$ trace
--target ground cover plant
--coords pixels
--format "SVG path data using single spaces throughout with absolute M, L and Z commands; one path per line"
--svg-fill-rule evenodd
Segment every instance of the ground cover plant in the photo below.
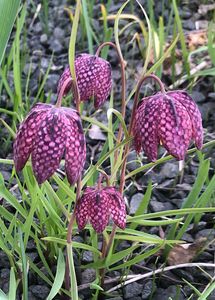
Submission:
M 194 299 L 213 299 L 215 294 L 214 265 L 215 236 L 214 223 L 215 184 L 214 129 L 215 110 L 214 103 L 214 47 L 215 37 L 213 1 L 207 2 L 192 1 L 189 5 L 174 1 L 161 1 L 159 5 L 152 1 L 112 1 L 102 2 L 78 0 L 74 3 L 58 1 L 44 1 L 23 2 L 2 1 L 2 43 L 0 48 L 1 74 L 0 90 L 1 96 L 0 119 L 1 123 L 0 178 L 0 299 Z M 6 11 L 11 17 L 5 19 Z

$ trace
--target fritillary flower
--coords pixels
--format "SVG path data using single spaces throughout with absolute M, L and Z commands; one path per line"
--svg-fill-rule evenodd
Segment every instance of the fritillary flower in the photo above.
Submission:
M 75 61 L 75 65 L 76 77 L 79 90 L 80 96 L 81 101 L 86 101 L 93 97 L 94 99 L 94 105 L 96 109 L 100 107 L 105 101 L 109 95 L 112 87 L 111 68 L 109 62 L 95 55 L 85 54 L 81 54 L 76 57 Z M 62 74 L 59 81 L 58 86 L 58 94 L 64 82 L 67 78 L 71 77 L 71 82 L 69 82 L 63 94 L 66 95 L 72 87 L 72 79 L 69 67 L 67 67 Z
M 136 113 L 133 127 L 134 145 L 137 152 L 140 152 L 142 148 L 146 155 L 150 160 L 155 161 L 157 158 L 158 145 L 162 144 L 170 154 L 179 160 L 183 160 L 185 156 L 191 140 L 194 140 L 197 148 L 201 149 L 203 142 L 203 132 L 201 114 L 196 104 L 186 91 L 171 91 L 166 93 L 162 93 L 160 92 L 152 96 L 142 99 L 138 106 Z
M 93 187 L 87 187 L 82 195 L 79 199 L 77 203 L 76 214 L 76 218 L 79 230 L 82 230 L 85 226 L 88 220 L 90 222 L 97 233 L 101 233 L 107 225 L 110 217 L 111 216 L 115 224 L 122 229 L 124 229 L 126 225 L 126 210 L 124 200 L 121 194 L 117 191 L 115 187 L 104 187 L 100 189 Z
M 31 154 L 33 171 L 39 184 L 43 183 L 46 179 L 50 178 L 59 166 L 61 159 L 65 156 L 65 167 L 68 180 L 70 184 L 74 184 L 80 176 L 84 166 L 86 154 L 86 145 L 80 117 L 77 111 L 71 108 L 57 107 L 49 104 L 37 103 L 32 109 L 20 126 L 14 144 L 14 160 L 16 171 L 21 171 Z

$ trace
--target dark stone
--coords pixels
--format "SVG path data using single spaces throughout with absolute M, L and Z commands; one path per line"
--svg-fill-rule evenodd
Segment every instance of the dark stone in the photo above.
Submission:
M 205 97 L 203 93 L 197 91 L 193 91 L 191 97 L 196 101 L 194 102 L 200 103 L 205 101 Z
M 185 300 L 185 298 L 181 292 L 180 293 L 179 295 L 178 295 L 176 286 L 170 286 L 166 289 L 162 289 L 162 288 L 157 289 L 157 290 L 154 296 L 153 295 L 153 300 L 169 300 L 170 298 L 180 300 Z
M 141 294 L 142 290 L 142 284 L 139 284 L 135 282 L 129 284 L 124 287 L 123 288 L 124 299 L 128 299 L 132 297 L 132 298 Z
M 190 270 L 182 269 L 176 269 L 171 271 L 180 278 L 183 278 L 190 282 L 193 282 L 193 277 L 191 273 L 190 274 Z
M 135 214 L 135 213 L 139 206 L 144 196 L 144 194 L 140 193 L 136 193 L 136 194 L 132 196 L 130 203 L 130 214 Z M 143 211 L 142 213 L 144 213 Z
M 40 40 L 41 44 L 47 44 L 48 38 L 47 34 L 43 34 L 40 36 Z
M 33 285 L 29 287 L 29 291 L 37 298 L 42 300 L 46 299 L 50 291 L 50 290 L 47 286 L 43 285 Z
M 0 251 L 0 271 L 2 267 L 3 268 L 9 268 L 10 266 L 10 265 L 7 255 L 2 251 Z
M 204 237 L 208 239 L 209 241 L 213 241 L 211 240 L 215 239 L 215 230 L 213 229 L 204 229 L 198 232 L 197 233 L 195 236 L 196 240 L 197 239 L 201 237 Z
M 57 54 L 61 53 L 62 49 L 63 51 L 63 47 L 61 43 L 62 42 L 58 42 L 60 41 L 56 39 L 50 42 L 50 48 L 53 52 L 54 51 L 55 54 Z
M 157 212 L 161 211 L 170 210 L 174 209 L 173 205 L 171 203 L 165 202 L 167 203 L 160 202 L 156 200 L 151 200 L 149 204 L 150 208 L 153 212 Z
M 172 163 L 174 162 L 168 162 L 164 164 L 161 170 L 160 175 L 164 178 L 174 178 L 178 175 L 179 171 L 179 169 L 178 162 Z
M 89 269 L 85 269 L 82 273 L 82 284 L 86 283 L 90 283 L 94 281 L 96 277 L 96 273 L 95 269 L 91 269 L 93 268 Z
M 185 21 L 182 21 L 183 27 L 184 29 L 191 30 L 195 30 L 195 24 L 193 20 L 191 19 L 189 19 Z
M 153 289 L 153 282 L 150 280 L 146 282 L 146 284 L 145 282 L 143 286 L 142 299 L 143 299 L 147 300 L 151 294 L 151 293 Z
M 34 63 L 28 63 L 24 66 L 24 70 L 23 71 L 25 75 L 28 75 L 30 68 L 31 70 L 31 74 L 34 73 L 38 66 L 38 64 Z
M 54 37 L 59 40 L 61 40 L 65 37 L 65 33 L 64 30 L 60 29 L 62 28 L 56 27 L 54 30 Z
M 49 75 L 47 80 L 46 83 L 45 87 L 45 91 L 50 92 L 48 91 L 56 92 L 57 90 L 57 85 L 59 78 L 59 76 L 55 74 L 50 74 L 52 75 Z
M 133 151 L 129 153 L 127 159 L 127 163 L 128 161 L 126 168 L 127 166 L 127 168 L 130 172 L 133 171 L 139 167 L 140 167 L 140 163 L 137 162 L 137 157 L 136 152 Z
M 89 251 L 84 251 L 83 254 L 82 261 L 85 263 L 89 263 L 93 262 L 93 253 Z

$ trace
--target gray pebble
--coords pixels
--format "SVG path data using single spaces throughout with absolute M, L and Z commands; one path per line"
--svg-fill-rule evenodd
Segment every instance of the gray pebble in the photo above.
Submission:
M 137 210 L 144 196 L 142 193 L 136 193 L 136 194 L 132 196 L 130 203 L 130 214 L 135 214 L 135 213 Z M 142 213 L 144 213 L 143 211 Z
M 123 288 L 124 298 L 124 299 L 128 299 L 132 297 L 132 298 L 141 294 L 143 286 L 141 286 L 143 285 L 135 282 L 134 282 L 132 283 L 131 283 L 127 285 Z

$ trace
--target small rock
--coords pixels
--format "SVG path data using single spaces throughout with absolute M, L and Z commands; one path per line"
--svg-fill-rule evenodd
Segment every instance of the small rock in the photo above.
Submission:
M 179 166 L 177 162 L 176 163 L 168 162 L 166 163 L 165 163 L 161 170 L 160 175 L 164 178 L 173 178 L 177 176 L 179 171 Z
M 95 269 L 87 269 L 83 271 L 82 274 L 82 284 L 89 283 L 93 282 L 94 281 L 96 277 L 96 273 Z
M 137 210 L 140 204 L 141 203 L 144 196 L 144 194 L 140 193 L 136 193 L 136 194 L 132 196 L 130 203 L 130 214 L 135 214 L 135 213 Z M 142 213 L 144 213 L 143 211 Z
M 41 33 L 42 31 L 42 27 L 41 22 L 36 23 L 33 27 L 35 32 L 37 33 Z
M 171 271 L 180 278 L 183 278 L 190 282 L 193 282 L 194 279 L 193 278 L 192 274 L 191 274 L 189 269 L 188 271 L 185 269 L 176 269 Z
M 56 53 L 54 54 L 60 54 L 63 49 L 63 47 L 61 43 L 60 44 L 59 40 L 56 39 L 54 40 L 50 43 L 50 49 Z
M 46 82 L 45 89 L 48 93 L 48 91 L 56 92 L 57 88 L 57 84 L 59 79 L 59 76 L 55 74 L 50 74 L 48 77 L 47 81 Z
M 94 140 L 98 140 L 105 141 L 107 138 L 105 134 L 103 134 L 103 132 L 101 130 L 99 126 L 92 124 L 91 128 L 89 130 L 89 137 Z
M 46 299 L 50 291 L 50 290 L 47 286 L 41 285 L 33 285 L 29 287 L 29 291 L 37 298 L 42 300 Z
M 123 300 L 123 298 L 119 296 L 112 298 L 108 298 L 108 300 Z
M 143 284 L 139 284 L 135 282 L 131 283 L 127 285 L 123 288 L 124 299 L 128 299 L 132 297 L 132 298 L 141 294 L 143 286 L 141 285 Z
M 54 30 L 54 37 L 59 40 L 61 40 L 65 37 L 65 33 L 64 30 L 60 29 L 62 28 L 56 27 Z
M 184 29 L 191 30 L 195 30 L 196 28 L 195 29 L 195 24 L 192 19 L 189 19 L 185 21 L 182 21 L 183 27 Z
M 205 97 L 203 93 L 197 91 L 193 91 L 191 97 L 192 95 L 192 98 L 196 101 L 194 102 L 200 103 L 205 101 Z
M 84 251 L 83 254 L 82 261 L 85 263 L 89 263 L 93 262 L 93 253 L 89 251 Z
M 41 60 L 41 67 L 46 70 L 48 68 L 49 64 L 49 60 L 48 59 L 43 57 Z
M 0 251 L 0 265 L 2 269 L 5 268 L 9 268 L 10 266 L 10 265 L 7 255 L 2 251 Z
M 28 299 L 31 300 L 37 300 L 38 298 L 37 299 L 29 289 L 28 292 Z
M 137 162 L 137 156 L 135 152 L 133 151 L 129 153 L 127 157 L 127 168 L 130 172 L 138 168 L 139 166 L 140 168 L 140 163 Z
M 196 240 L 197 239 L 199 239 L 201 237 L 206 237 L 209 241 L 213 241 L 211 240 L 215 239 L 215 230 L 213 229 L 204 229 L 200 231 L 195 235 Z
M 178 296 L 178 288 L 177 290 L 176 286 L 170 286 L 166 289 L 162 289 L 162 288 L 157 289 L 157 290 L 154 296 L 153 295 L 153 300 L 169 300 L 170 298 L 175 299 L 176 299 L 177 296 L 177 300 L 185 300 L 185 298 L 181 292 L 180 293 Z
M 143 286 L 142 299 L 143 299 L 147 300 L 151 294 L 151 293 L 153 289 L 153 282 L 150 280 L 146 282 Z
M 34 73 L 37 67 L 37 64 L 35 63 L 28 63 L 24 66 L 24 70 L 23 70 L 25 75 L 28 75 L 30 68 L 31 70 L 31 74 Z
M 210 92 L 209 94 L 208 92 L 208 97 L 215 100 L 215 92 Z
M 40 36 L 40 40 L 41 44 L 47 44 L 48 38 L 47 34 L 43 34 Z
M 149 204 L 150 208 L 153 212 L 156 212 L 168 210 L 172 210 L 174 208 L 172 204 L 168 202 L 164 203 L 160 202 L 156 200 L 151 200 Z

